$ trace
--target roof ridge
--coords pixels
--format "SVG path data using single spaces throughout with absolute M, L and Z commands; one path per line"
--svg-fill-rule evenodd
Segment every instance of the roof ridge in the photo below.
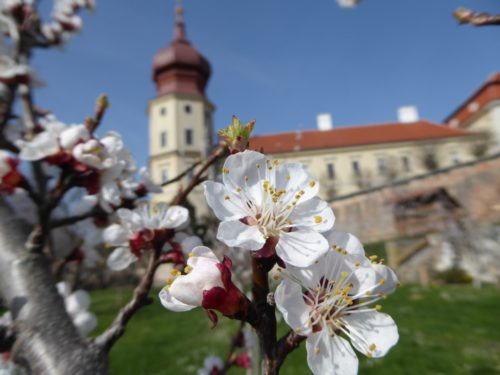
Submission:
M 405 123 L 394 121 L 395 122 L 380 123 L 360 125 L 346 125 L 339 127 L 335 127 L 329 130 L 309 129 L 301 130 L 297 130 L 278 132 L 263 134 L 257 134 L 251 138 L 263 137 L 280 136 L 291 134 L 304 133 L 312 133 L 316 132 L 327 133 L 334 131 L 343 130 L 349 130 L 354 128 L 358 129 L 367 128 L 379 127 L 392 126 L 406 126 L 404 127 L 419 125 L 427 125 L 441 127 L 447 130 L 451 130 L 452 129 L 443 124 L 437 123 L 429 120 L 423 119 L 412 123 Z M 463 130 L 453 129 L 452 130 L 458 130 L 460 133 Z

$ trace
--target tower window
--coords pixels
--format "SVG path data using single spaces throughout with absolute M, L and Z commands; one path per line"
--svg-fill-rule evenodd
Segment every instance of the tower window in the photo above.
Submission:
M 332 163 L 328 163 L 327 166 L 327 173 L 328 179 L 333 180 L 335 179 L 335 171 L 334 164 Z
M 356 177 L 360 177 L 361 175 L 360 165 L 359 161 L 355 160 L 353 161 L 352 162 L 352 166 L 353 172 Z
M 411 170 L 410 160 L 408 156 L 407 157 L 406 155 L 402 157 L 402 161 L 403 169 L 405 172 L 410 172 Z
M 377 161 L 379 173 L 382 175 L 386 173 L 387 168 L 386 167 L 385 159 L 383 158 L 378 158 Z
M 193 130 L 191 129 L 185 129 L 185 141 L 186 145 L 192 145 L 193 143 Z
M 161 170 L 161 183 L 167 182 L 169 178 L 168 175 L 168 169 L 165 168 Z
M 162 131 L 160 134 L 160 144 L 161 148 L 165 148 L 167 145 L 167 133 L 166 131 Z
M 167 108 L 165 107 L 161 107 L 160 110 L 160 115 L 162 116 L 166 116 L 167 114 Z
M 185 105 L 184 107 L 185 113 L 191 114 L 190 113 L 192 112 L 192 108 L 191 105 L 187 104 L 189 105 Z

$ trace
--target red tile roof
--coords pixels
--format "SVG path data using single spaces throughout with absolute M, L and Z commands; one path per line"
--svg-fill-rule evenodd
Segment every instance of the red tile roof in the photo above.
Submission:
M 379 144 L 410 141 L 421 141 L 444 138 L 466 136 L 471 134 L 459 129 L 454 129 L 425 121 L 417 121 L 419 122 L 409 124 L 397 123 L 390 123 L 374 125 L 337 128 L 326 131 L 313 130 L 289 132 L 256 136 L 251 139 L 250 148 L 272 154 L 299 151 Z
M 474 93 L 450 115 L 443 121 L 448 125 L 454 127 L 467 127 L 467 122 L 474 114 L 491 102 L 496 100 L 500 100 L 500 71 L 494 74 Z

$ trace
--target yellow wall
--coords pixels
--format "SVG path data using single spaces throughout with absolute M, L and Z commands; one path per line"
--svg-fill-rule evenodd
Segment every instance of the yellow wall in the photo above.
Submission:
M 211 148 L 212 142 L 212 116 L 213 106 L 203 98 L 191 96 L 171 94 L 152 99 L 149 106 L 149 150 L 150 158 L 149 163 L 152 179 L 157 183 L 162 183 L 162 176 L 165 170 L 169 180 L 181 173 L 198 160 L 207 156 Z M 180 182 L 171 184 L 165 187 L 163 194 L 157 194 L 153 197 L 153 201 L 171 201 L 181 185 L 185 186 L 189 179 L 185 177 Z M 190 195 L 190 203 L 201 207 L 200 211 L 206 211 L 206 205 L 200 187 Z M 192 144 L 186 144 L 186 129 L 192 130 Z M 166 132 L 166 145 L 162 147 L 162 132 Z M 189 113 L 184 109 L 189 105 L 191 109 Z M 167 110 L 162 115 L 162 109 Z

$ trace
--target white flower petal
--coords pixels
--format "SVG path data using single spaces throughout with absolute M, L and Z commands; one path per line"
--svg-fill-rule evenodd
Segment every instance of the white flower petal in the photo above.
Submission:
M 174 298 L 169 292 L 168 289 L 164 288 L 160 291 L 159 296 L 161 304 L 166 308 L 166 309 L 177 312 L 181 312 L 188 311 L 193 309 L 198 306 L 188 305 L 183 303 Z
M 188 305 L 201 306 L 203 295 L 203 291 L 211 289 L 214 287 L 223 287 L 220 270 L 216 267 L 216 263 L 204 257 L 197 257 L 197 261 L 196 264 L 191 263 L 193 268 L 190 273 L 177 277 L 170 286 L 169 289 L 170 294 L 176 299 L 181 302 Z
M 322 256 L 313 263 L 307 267 L 297 267 L 289 265 L 287 267 L 287 271 L 291 273 L 296 278 L 306 287 L 314 289 L 320 284 L 321 278 L 325 277 L 329 280 L 338 280 L 342 272 L 350 272 L 354 267 L 350 268 L 345 261 L 345 256 L 333 250 L 328 250 L 325 255 Z
M 335 221 L 335 217 L 331 208 L 326 202 L 316 197 L 314 197 L 306 201 L 295 206 L 289 217 L 295 227 L 302 228 L 310 228 L 319 232 L 324 232 L 331 229 L 333 226 Z
M 320 234 L 311 230 L 300 230 L 293 232 L 280 234 L 280 238 L 276 247 L 276 251 L 278 255 L 284 262 L 297 267 L 306 267 L 311 265 L 320 257 L 327 252 L 329 248 L 327 240 Z
M 194 268 L 200 261 L 204 262 L 208 260 L 209 261 L 215 264 L 220 262 L 216 255 L 215 255 L 211 249 L 205 246 L 198 246 L 191 251 L 190 256 L 187 261 L 187 265 Z
M 58 282 L 56 285 L 58 292 L 61 296 L 65 298 L 69 296 L 71 292 L 71 287 L 69 283 L 64 281 L 62 282 Z
M 154 183 L 151 178 L 148 169 L 145 167 L 141 167 L 138 172 L 141 181 L 144 186 L 149 193 L 161 193 L 163 190 L 161 186 Z
M 374 292 L 376 293 L 389 294 L 393 293 L 397 287 L 399 283 L 398 279 L 396 275 L 393 270 L 386 266 L 382 264 L 374 264 L 372 266 L 376 273 L 377 277 L 376 282 L 380 284 Z
M 237 220 L 232 221 L 224 221 L 219 224 L 217 239 L 223 242 L 230 247 L 241 247 L 248 250 L 260 250 L 266 242 L 262 234 L 256 226 L 247 225 Z
M 398 280 L 394 272 L 387 266 L 380 264 L 373 264 L 369 263 L 355 270 L 356 279 L 358 280 L 359 286 L 361 293 L 365 290 L 370 290 L 374 295 L 379 293 L 384 295 L 391 294 L 396 288 L 398 284 Z
M 44 159 L 46 157 L 54 154 L 59 151 L 59 145 L 56 138 L 53 135 L 46 131 L 44 131 L 34 137 L 31 141 L 28 142 L 20 140 L 15 144 L 20 148 L 19 159 L 31 161 Z
M 285 164 L 280 164 L 276 171 L 276 188 L 286 190 L 287 194 L 295 195 L 298 191 L 303 191 L 304 193 L 298 202 L 304 202 L 317 195 L 319 191 L 319 182 L 311 176 L 307 169 L 303 164 L 297 163 L 283 163 Z
M 131 253 L 129 248 L 123 247 L 118 247 L 110 254 L 107 260 L 107 264 L 109 268 L 115 271 L 125 270 L 131 263 L 137 261 L 137 257 Z
M 81 335 L 85 337 L 97 326 L 97 317 L 93 313 L 86 311 L 82 311 L 77 314 L 73 319 L 73 323 Z
M 274 295 L 277 307 L 282 314 L 287 324 L 295 330 L 301 335 L 308 335 L 312 329 L 306 325 L 310 318 L 310 308 L 304 301 L 300 285 L 288 279 L 284 279 L 277 288 Z
M 101 189 L 101 193 L 104 200 L 118 207 L 121 203 L 121 192 L 116 182 L 111 182 L 103 185 L 102 185 Z
M 180 244 L 182 249 L 182 252 L 187 255 L 188 254 L 196 247 L 204 245 L 203 244 L 201 239 L 197 236 L 189 236 L 182 240 Z
M 160 224 L 162 228 L 172 228 L 172 229 L 181 227 L 188 222 L 189 218 L 189 212 L 186 208 L 179 206 L 172 206 L 167 209 L 166 218 Z
M 223 175 L 223 183 L 232 190 L 236 190 L 238 187 L 242 188 L 246 186 L 250 188 L 254 186 L 258 186 L 260 190 L 261 182 L 266 174 L 265 169 L 266 171 L 265 155 L 255 151 L 245 150 L 245 151 L 231 155 L 227 158 L 224 164 Z M 259 168 L 256 167 L 258 163 Z
M 64 149 L 69 150 L 73 148 L 77 143 L 83 141 L 87 141 L 90 137 L 88 130 L 84 125 L 71 125 L 63 131 L 60 135 L 60 144 Z
M 308 337 L 306 341 L 307 359 L 308 365 L 314 375 L 356 375 L 358 371 L 358 359 L 349 343 L 341 337 L 337 336 L 330 337 L 324 329 Z
M 123 227 L 117 224 L 112 224 L 103 231 L 103 239 L 108 245 L 115 246 L 120 246 L 125 244 L 128 242 L 130 233 Z
M 340 248 L 347 251 L 349 255 L 353 255 L 358 256 L 365 258 L 365 252 L 362 244 L 359 239 L 350 233 L 333 230 L 324 234 L 328 241 L 330 245 L 335 245 Z
M 219 220 L 235 220 L 249 215 L 242 206 L 240 198 L 230 192 L 220 183 L 210 181 L 206 181 L 203 185 L 207 203 L 212 209 L 214 213 Z M 229 200 L 225 198 L 229 196 Z
M 374 357 L 382 357 L 398 342 L 399 336 L 396 324 L 389 315 L 375 311 L 369 312 L 355 313 L 344 317 L 348 329 L 352 337 L 351 342 L 356 349 L 366 355 L 369 353 Z M 374 350 L 370 350 L 371 344 L 374 344 Z
M 85 291 L 81 290 L 77 290 L 65 299 L 65 303 L 67 312 L 71 315 L 75 315 L 82 311 L 86 311 L 89 307 L 91 302 L 89 294 Z

